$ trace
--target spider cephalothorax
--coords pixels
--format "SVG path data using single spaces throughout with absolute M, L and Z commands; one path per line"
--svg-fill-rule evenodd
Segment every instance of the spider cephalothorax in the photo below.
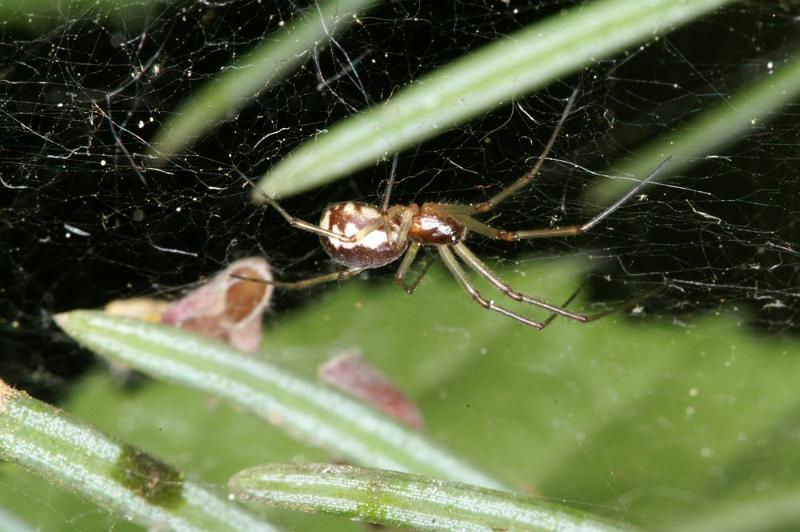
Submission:
M 467 229 L 465 225 L 454 217 L 448 214 L 446 210 L 446 204 L 424 203 L 421 207 L 411 204 L 415 211 L 408 234 L 408 240 L 425 245 L 453 245 L 466 239 Z
M 296 282 L 271 282 L 276 286 L 288 288 L 303 288 L 325 282 L 349 278 L 367 269 L 380 267 L 404 257 L 395 275 L 395 281 L 412 294 L 424 272 L 410 285 L 406 283 L 406 276 L 421 246 L 434 247 L 447 268 L 473 299 L 483 307 L 539 329 L 545 328 L 557 315 L 585 323 L 610 314 L 614 309 L 587 316 L 570 311 L 565 308 L 574 295 L 561 307 L 519 292 L 509 286 L 468 249 L 464 241 L 470 233 L 504 241 L 579 235 L 587 232 L 636 194 L 666 166 L 670 159 L 665 159 L 654 171 L 631 190 L 586 223 L 568 226 L 516 231 L 497 229 L 477 220 L 476 216 L 490 212 L 498 205 L 534 180 L 551 149 L 576 97 L 574 92 L 542 153 L 531 170 L 484 202 L 471 204 L 431 203 L 388 206 L 395 168 L 394 164 L 381 207 L 355 201 L 337 203 L 326 207 L 318 226 L 289 215 L 273 198 L 265 196 L 266 200 L 293 226 L 319 235 L 324 249 L 330 257 L 348 269 Z M 495 288 L 514 301 L 530 304 L 551 311 L 551 316 L 543 321 L 535 320 L 496 304 L 494 300 L 483 297 L 470 280 L 462 263 L 483 277 Z

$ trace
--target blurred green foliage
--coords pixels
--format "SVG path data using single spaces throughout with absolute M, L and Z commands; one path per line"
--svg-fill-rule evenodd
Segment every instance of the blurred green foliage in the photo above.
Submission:
M 743 502 L 755 497 L 753 504 L 791 496 L 798 491 L 796 440 L 800 433 L 795 422 L 800 402 L 794 383 L 800 367 L 800 349 L 793 340 L 757 336 L 737 321 L 735 308 L 729 316 L 677 319 L 613 316 L 586 326 L 561 319 L 540 333 L 475 306 L 443 269 L 435 268 L 412 297 L 388 285 L 373 285 L 355 280 L 330 291 L 317 303 L 273 322 L 266 335 L 264 356 L 312 376 L 318 364 L 342 349 L 359 348 L 367 359 L 385 371 L 422 408 L 432 437 L 524 492 L 540 494 L 603 515 L 658 529 L 681 529 L 693 520 L 729 517 Z M 230 475 L 242 468 L 273 461 L 326 460 L 321 452 L 293 442 L 278 431 L 254 441 L 248 434 L 263 434 L 262 422 L 192 391 L 151 382 L 125 393 L 105 376 L 95 375 L 78 387 L 67 409 L 95 425 L 157 454 L 201 479 L 222 486 Z M 35 505 L 45 528 L 78 521 L 81 529 L 106 529 L 107 518 L 86 520 L 86 509 L 63 501 L 67 496 L 53 488 L 31 488 L 6 466 L 4 479 L 16 487 L 1 494 L 2 505 L 14 509 Z M 533 259 L 498 270 L 517 287 L 558 302 L 579 283 L 579 262 L 572 260 Z M 800 520 L 797 512 L 758 512 L 758 530 Z M 280 524 L 303 518 L 281 514 Z

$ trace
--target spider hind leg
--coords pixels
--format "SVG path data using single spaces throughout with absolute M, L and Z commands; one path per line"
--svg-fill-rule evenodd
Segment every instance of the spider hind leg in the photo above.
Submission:
M 290 290 L 301 290 L 325 283 L 344 280 L 354 277 L 368 268 L 358 267 L 312 277 L 295 281 L 267 281 L 259 278 L 255 278 L 237 275 L 231 275 L 231 277 L 247 281 L 257 282 L 274 286 L 280 288 Z

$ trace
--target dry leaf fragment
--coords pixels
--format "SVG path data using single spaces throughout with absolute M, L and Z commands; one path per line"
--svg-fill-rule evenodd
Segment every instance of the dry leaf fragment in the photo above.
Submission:
M 263 313 L 267 308 L 273 289 L 272 285 L 267 283 L 273 280 L 269 265 L 261 256 L 236 260 L 224 270 L 215 275 L 211 280 L 180 299 L 171 303 L 161 317 L 161 322 L 193 331 L 222 340 L 239 349 L 250 352 L 257 351 L 261 341 Z
M 356 349 L 342 353 L 334 357 L 319 368 L 318 375 L 320 380 L 347 394 L 357 397 L 395 419 L 415 429 L 422 430 L 426 427 L 423 418 L 419 410 L 408 398 L 385 374 L 365 360 Z

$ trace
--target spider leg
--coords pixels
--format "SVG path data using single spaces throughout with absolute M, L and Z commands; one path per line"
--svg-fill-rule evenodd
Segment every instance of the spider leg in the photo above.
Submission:
M 670 164 L 672 157 L 670 156 L 662 161 L 651 173 L 630 190 L 605 209 L 584 224 L 569 226 L 561 228 L 555 228 L 509 232 L 512 236 L 511 240 L 515 240 L 535 238 L 544 238 L 558 236 L 570 236 L 583 234 L 591 229 L 610 215 L 619 208 L 631 198 L 637 194 L 646 186 L 665 168 Z
M 337 240 L 350 243 L 351 242 L 358 242 L 367 237 L 371 233 L 381 227 L 382 223 L 382 219 L 378 219 L 371 222 L 364 226 L 361 230 L 351 237 L 347 237 L 338 233 L 331 233 L 336 236 Z M 387 234 L 387 239 L 391 237 Z
M 343 242 L 350 243 L 356 243 L 377 227 L 366 226 L 362 231 L 355 235 L 351 236 L 347 236 L 324 229 L 315 224 L 303 220 L 293 216 L 283 209 L 275 199 L 265 193 L 248 177 L 237 168 L 234 168 L 235 171 L 272 207 L 293 227 L 301 230 L 336 239 Z M 365 231 L 367 227 L 371 227 L 369 231 Z
M 331 273 L 291 282 L 273 281 L 268 281 L 258 278 L 252 278 L 244 276 L 232 275 L 232 277 L 243 280 L 272 285 L 279 288 L 294 290 L 299 290 L 311 287 L 316 285 L 334 281 L 349 279 L 357 275 L 367 268 L 351 268 L 346 270 Z
M 514 300 L 543 308 L 558 315 L 584 323 L 597 319 L 611 312 L 604 311 L 595 315 L 588 316 L 572 312 L 566 309 L 548 302 L 516 291 L 500 278 L 462 243 L 461 241 L 453 246 L 454 250 L 463 261 L 482 276 L 497 289 L 505 295 Z
M 574 236 L 584 234 L 605 219 L 630 199 L 637 194 L 655 178 L 671 161 L 671 157 L 667 157 L 644 179 L 604 210 L 585 223 L 561 227 L 515 231 L 497 229 L 474 219 L 457 206 L 450 208 L 446 205 L 442 206 L 444 210 L 450 211 L 454 217 L 472 231 L 487 237 L 500 240 L 515 241 L 526 239 L 545 238 L 564 236 Z
M 453 254 L 450 250 L 448 246 L 441 245 L 436 247 L 444 263 L 449 270 L 465 290 L 469 293 L 473 300 L 485 308 L 494 311 L 537 329 L 542 329 L 544 325 L 543 323 L 523 316 L 505 308 L 495 304 L 493 300 L 489 300 L 484 298 L 471 282 Z
M 484 213 L 490 211 L 503 201 L 531 183 L 539 173 L 543 164 L 553 147 L 562 127 L 574 104 L 579 90 L 575 89 L 572 93 L 565 108 L 544 149 L 539 156 L 531 170 L 507 187 L 503 189 L 486 201 L 472 205 L 472 213 Z
M 386 188 L 383 199 L 382 206 L 382 211 L 386 212 L 388 210 L 389 206 L 390 197 L 394 182 L 395 178 L 396 170 L 398 161 L 399 153 L 395 153 L 393 160 Z
M 411 294 L 415 288 L 418 281 L 413 284 L 413 286 L 409 286 L 406 282 L 406 276 L 411 266 L 415 259 L 420 247 L 420 243 L 413 242 L 409 247 L 403 258 L 403 259 L 399 267 L 394 276 L 395 282 L 408 293 Z
M 470 231 L 483 236 L 498 240 L 514 241 L 516 240 L 513 236 L 514 232 L 495 228 L 473 218 L 469 215 L 462 212 L 456 209 L 451 209 L 450 206 L 443 206 L 445 211 L 447 212 Z
M 391 234 L 387 232 L 387 237 L 391 242 L 392 246 L 396 249 L 401 249 L 406 243 L 409 232 L 413 222 L 413 214 L 408 209 L 402 209 L 401 215 L 401 219 L 397 233 L 397 238 L 393 241 L 391 241 Z M 388 212 L 391 214 L 394 207 Z
M 388 213 L 384 211 L 385 212 L 381 212 L 381 219 L 384 231 L 386 235 L 389 244 L 395 249 L 396 244 L 391 229 L 390 219 L 389 221 Z
M 295 217 L 290 214 L 285 210 L 273 199 L 269 197 L 265 197 L 265 201 L 278 212 L 292 227 L 323 236 L 336 239 L 343 242 L 352 243 L 357 242 L 375 228 L 372 228 L 368 231 L 364 232 L 363 230 L 357 234 L 352 236 L 347 236 L 331 231 L 322 228 L 317 225 Z
M 619 312 L 624 312 L 635 307 L 644 301 L 655 295 L 664 291 L 664 287 L 660 286 L 630 299 L 623 303 L 610 309 L 587 316 L 587 322 L 592 321 Z M 584 281 L 565 303 L 560 306 L 566 307 L 577 295 L 585 285 Z M 551 323 L 559 314 L 553 314 L 544 321 L 545 327 Z
M 272 198 L 265 198 L 267 202 L 280 213 L 291 226 L 296 228 L 347 243 L 356 243 L 367 237 L 371 233 L 382 226 L 386 232 L 387 238 L 394 247 L 399 247 L 403 245 L 404 241 L 404 236 L 407 232 L 411 224 L 411 220 L 400 229 L 398 238 L 393 241 L 389 221 L 388 214 L 384 214 L 378 219 L 371 222 L 363 227 L 359 232 L 354 235 L 348 236 L 328 230 L 306 221 L 302 220 L 291 215 L 286 211 Z
M 379 219 L 364 226 L 359 232 L 354 235 L 349 236 L 327 230 L 312 223 L 302 220 L 291 215 L 286 211 L 273 199 L 267 197 L 266 201 L 282 215 L 283 217 L 292 227 L 347 243 L 356 243 L 362 240 L 373 231 L 377 229 L 383 225 L 384 221 Z
M 585 279 L 564 302 L 560 306 L 561 308 L 565 308 L 573 301 L 586 285 Z M 546 327 L 556 319 L 560 315 L 556 313 L 551 313 L 549 317 L 544 320 L 542 328 Z
M 406 253 L 400 266 L 396 272 L 394 278 L 396 283 L 408 294 L 413 294 L 420 282 L 427 272 L 433 261 L 426 260 L 422 271 L 410 285 L 406 281 L 406 277 L 411 265 L 414 261 L 420 248 L 420 243 L 413 242 Z
M 454 250 L 463 261 L 487 280 L 492 285 L 505 295 L 514 300 L 543 308 L 553 313 L 542 325 L 542 328 L 552 322 L 555 317 L 562 316 L 583 323 L 588 323 L 625 309 L 630 308 L 662 289 L 661 288 L 648 292 L 622 305 L 593 314 L 587 315 L 572 312 L 565 308 L 577 295 L 583 284 L 571 295 L 563 305 L 559 306 L 554 305 L 544 300 L 527 295 L 516 291 L 501 279 L 461 242 L 454 245 Z
M 395 153 L 392 164 L 381 208 L 381 216 L 383 223 L 384 229 L 390 244 L 394 247 L 395 243 L 392 236 L 391 227 L 389 216 L 389 204 L 391 192 L 394 182 L 399 153 Z
M 470 231 L 493 239 L 514 242 L 522 239 L 543 238 L 561 236 L 572 236 L 582 234 L 581 226 L 577 225 L 553 228 L 531 230 L 513 231 L 495 228 L 473 218 L 458 208 L 460 206 L 441 205 L 441 209 L 462 224 Z

